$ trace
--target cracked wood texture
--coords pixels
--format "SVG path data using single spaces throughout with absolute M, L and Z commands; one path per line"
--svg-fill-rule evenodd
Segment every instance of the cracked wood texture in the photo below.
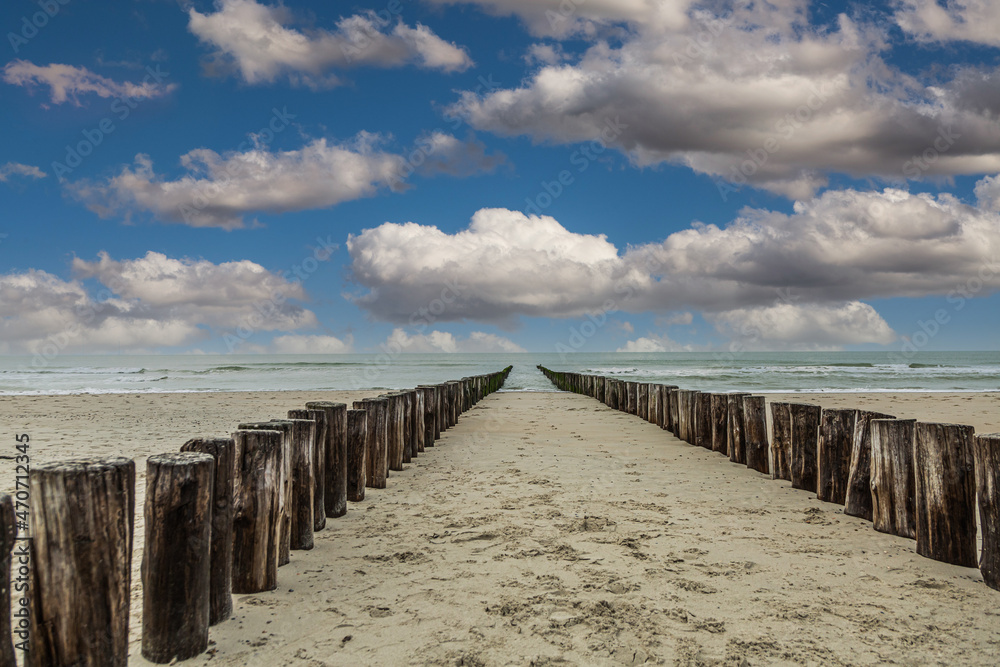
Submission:
M 312 420 L 315 424 L 315 436 L 313 444 L 312 459 L 313 491 L 312 497 L 313 505 L 313 530 L 318 531 L 324 529 L 326 525 L 326 495 L 327 483 L 326 478 L 328 470 L 327 460 L 330 414 L 324 407 L 311 407 L 307 404 L 305 409 L 289 410 L 287 414 L 289 419 L 303 419 Z
M 323 466 L 316 469 L 326 471 L 321 475 L 317 474 L 317 488 L 323 487 L 322 502 L 316 501 L 316 511 L 323 513 L 328 518 L 339 518 L 347 513 L 347 410 L 347 405 L 343 403 L 317 401 L 306 403 L 306 408 L 312 410 L 323 410 L 326 414 L 326 429 L 323 447 Z M 317 531 L 321 528 L 320 522 L 317 517 L 316 521 Z
M 744 396 L 743 403 L 746 455 L 746 467 L 768 475 L 770 471 L 769 456 L 769 445 L 767 433 L 766 414 L 766 399 L 762 396 Z
M 233 503 L 235 468 L 235 444 L 231 438 L 196 438 L 188 441 L 181 448 L 181 452 L 196 452 L 211 455 L 215 461 L 214 474 L 214 495 L 212 507 L 210 563 L 211 576 L 210 591 L 210 626 L 229 619 L 232 614 L 231 582 L 232 578 Z
M 30 637 L 27 664 L 33 667 L 51 667 L 90 666 L 125 667 L 127 663 L 131 564 L 134 529 L 135 463 L 119 456 L 37 464 L 30 472 L 32 542 L 30 584 Z
M 871 420 L 871 485 L 873 508 L 873 524 L 876 531 L 914 539 L 916 534 L 915 519 L 915 477 L 913 461 L 914 451 L 914 432 L 915 420 L 893 420 Z
M 979 564 L 986 585 L 1000 591 L 1000 433 L 976 436 L 975 451 L 975 458 L 978 500 L 982 530 L 982 552 Z
M 772 402 L 770 406 L 772 419 L 771 455 L 772 460 L 771 473 L 773 479 L 791 480 L 790 466 L 791 448 L 791 418 L 790 403 Z
M 283 445 L 284 435 L 280 430 L 237 430 L 233 435 L 236 471 L 234 487 L 233 510 L 234 514 L 233 541 L 232 591 L 239 594 L 256 593 L 275 589 L 277 585 L 277 566 L 281 517 L 279 504 L 280 452 Z
M 817 465 L 818 472 L 817 497 L 823 501 L 843 505 L 846 499 L 852 447 L 858 420 L 858 411 L 854 409 L 825 409 L 822 415 L 820 430 Z
M 791 420 L 791 448 L 790 471 L 792 487 L 816 493 L 818 480 L 817 464 L 822 406 L 807 404 L 790 404 Z
M 870 479 L 871 465 L 871 435 L 870 422 L 876 419 L 895 419 L 893 415 L 863 410 L 859 410 L 854 433 L 844 514 L 872 521 L 873 517 L 873 504 Z
M 211 455 L 197 452 L 151 455 L 147 460 L 145 514 L 145 539 L 142 566 L 143 602 L 141 654 L 149 661 L 162 664 L 191 658 L 207 650 L 210 617 L 211 531 L 215 460 Z
M 0 494 L 0 665 L 13 667 L 16 663 L 11 631 L 11 571 L 12 551 L 15 545 L 17 537 L 17 525 L 12 497 L 8 494 Z
M 914 459 L 916 486 L 916 528 L 917 552 L 922 556 L 957 565 L 968 567 L 978 567 L 976 535 L 974 456 L 973 452 L 974 428 L 964 425 L 917 422 L 914 444 Z

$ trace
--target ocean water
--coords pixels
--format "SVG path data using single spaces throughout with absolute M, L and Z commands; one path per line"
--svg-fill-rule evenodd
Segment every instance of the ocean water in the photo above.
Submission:
M 791 392 L 856 391 L 1000 391 L 1000 352 L 922 352 L 904 361 L 881 352 L 797 353 L 742 353 L 736 356 L 711 353 L 444 354 L 356 355 L 159 355 L 60 356 L 52 359 L 0 356 L 0 395 L 155 392 L 395 389 L 475 375 L 513 366 L 505 390 L 551 391 L 553 387 L 536 368 L 537 363 L 555 370 L 582 372 L 672 384 L 693 389 L 711 391 Z

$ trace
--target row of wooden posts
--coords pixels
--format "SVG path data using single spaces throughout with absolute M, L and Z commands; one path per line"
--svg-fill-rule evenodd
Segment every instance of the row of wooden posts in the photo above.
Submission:
M 897 419 L 892 415 L 857 409 L 827 409 L 808 403 L 771 402 L 772 431 L 768 436 L 765 397 L 741 393 L 716 393 L 682 389 L 675 385 L 651 384 L 593 375 L 554 371 L 538 367 L 560 389 L 588 395 L 612 408 L 637 415 L 669 431 L 682 440 L 728 456 L 730 461 L 790 482 L 794 488 L 815 492 L 820 500 L 845 506 L 843 513 L 872 521 L 875 530 L 916 540 L 916 551 L 922 556 L 965 567 L 980 567 L 986 585 L 1000 591 L 1000 434 L 976 435 L 972 426 Z M 982 531 L 982 553 L 977 550 L 976 501 L 977 497 Z
M 277 568 L 289 562 L 289 551 L 313 548 L 313 533 L 347 512 L 348 502 L 363 501 L 366 488 L 385 488 L 387 476 L 421 454 L 479 400 L 502 387 L 511 367 L 501 371 L 356 401 L 350 410 L 346 404 L 318 401 L 288 412 L 288 418 L 240 424 L 230 438 L 196 438 L 182 445 L 181 452 L 150 456 L 147 461 L 145 509 L 145 542 L 142 565 L 142 656 L 158 664 L 194 657 L 207 649 L 209 627 L 232 616 L 232 593 L 259 593 L 277 588 Z M 136 463 L 128 458 L 110 457 L 46 463 L 35 466 L 29 473 L 31 535 L 29 608 L 10 617 L 10 589 L 4 586 L 0 603 L 0 667 L 14 666 L 11 619 L 18 637 L 28 637 L 26 663 L 32 667 L 125 666 L 127 662 Z M 16 531 L 11 497 L 0 495 L 0 547 L 4 548 L 3 580 L 7 583 Z

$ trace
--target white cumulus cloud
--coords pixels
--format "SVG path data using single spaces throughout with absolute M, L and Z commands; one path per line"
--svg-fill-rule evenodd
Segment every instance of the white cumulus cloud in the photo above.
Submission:
M 74 260 L 75 279 L 66 280 L 45 271 L 31 270 L 0 275 L 0 353 L 16 353 L 89 352 L 116 349 L 144 349 L 188 345 L 243 326 L 262 331 L 284 331 L 317 326 L 315 314 L 292 301 L 307 298 L 299 282 L 291 282 L 248 260 L 215 264 L 205 260 L 177 259 L 149 251 L 143 258 L 116 261 L 103 252 L 96 261 Z M 101 287 L 89 291 L 82 280 L 95 278 Z
M 101 217 L 124 216 L 127 220 L 134 212 L 148 212 L 158 220 L 198 227 L 242 228 L 247 224 L 246 216 L 258 212 L 274 213 L 327 208 L 348 201 L 375 195 L 379 190 L 405 188 L 405 179 L 414 172 L 426 175 L 445 173 L 464 176 L 493 169 L 504 161 L 503 155 L 487 155 L 481 143 L 471 140 L 464 142 L 439 132 L 424 137 L 416 150 L 421 160 L 384 150 L 385 137 L 363 131 L 350 141 L 339 143 L 317 139 L 296 150 L 272 151 L 263 146 L 221 153 L 203 147 L 190 151 L 179 158 L 186 174 L 172 179 L 155 172 L 150 156 L 138 154 L 133 165 L 123 167 L 118 174 L 102 181 L 80 180 L 66 185 L 73 195 Z
M 409 26 L 384 12 L 371 11 L 340 19 L 334 30 L 292 28 L 295 18 L 285 6 L 269 6 L 250 0 L 218 0 L 215 11 L 203 14 L 192 8 L 188 10 L 189 30 L 212 49 L 213 69 L 234 70 L 249 84 L 269 83 L 284 75 L 294 82 L 314 86 L 333 85 L 339 82 L 334 70 L 363 66 L 395 67 L 407 64 L 449 72 L 465 70 L 473 64 L 465 50 L 442 39 L 424 25 Z
M 478 129 L 504 136 L 529 136 L 533 141 L 569 144 L 598 141 L 623 153 L 637 166 L 675 163 L 717 178 L 724 197 L 730 194 L 723 184 L 759 186 L 793 199 L 806 199 L 827 184 L 829 173 L 880 177 L 891 183 L 936 176 L 1000 172 L 1000 137 L 993 122 L 1000 110 L 1000 99 L 968 81 L 995 78 L 991 70 L 963 66 L 928 85 L 883 60 L 889 39 L 881 27 L 841 15 L 834 26 L 813 26 L 808 23 L 809 3 L 804 0 L 777 3 L 735 2 L 731 12 L 716 14 L 670 2 L 686 19 L 664 23 L 649 19 L 654 3 L 635 3 L 635 17 L 620 11 L 621 32 L 613 39 L 599 30 L 584 53 L 568 61 L 545 60 L 517 87 L 463 93 L 449 111 Z M 529 12 L 518 3 L 489 2 L 498 11 Z M 577 7 L 581 13 L 593 9 L 588 2 Z M 919 160 L 930 149 L 933 159 Z
M 513 326 L 520 316 L 579 317 L 588 313 L 649 312 L 665 314 L 660 326 L 692 323 L 692 314 L 672 312 L 694 308 L 730 330 L 766 323 L 764 318 L 789 313 L 788 335 L 779 326 L 766 327 L 777 342 L 791 342 L 812 326 L 829 325 L 829 341 L 860 342 L 846 332 L 853 327 L 865 342 L 888 342 L 893 334 L 864 299 L 945 295 L 974 283 L 981 297 L 1000 289 L 1000 215 L 995 208 L 995 179 L 985 178 L 977 189 L 980 198 L 974 206 L 949 195 L 916 194 L 890 188 L 880 191 L 838 190 L 795 204 L 792 214 L 749 208 L 725 227 L 697 224 L 657 242 L 633 246 L 621 251 L 604 237 L 571 232 L 553 218 L 502 209 L 478 210 L 468 228 L 449 235 L 430 225 L 385 223 L 348 239 L 351 279 L 366 291 L 354 296 L 356 303 L 378 319 L 405 324 L 425 307 L 440 321 L 474 320 Z

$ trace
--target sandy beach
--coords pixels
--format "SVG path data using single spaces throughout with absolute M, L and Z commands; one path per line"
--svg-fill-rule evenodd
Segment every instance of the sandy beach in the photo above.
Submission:
M 702 665 L 817 664 L 995 664 L 1000 635 L 1000 594 L 983 586 L 978 570 L 947 565 L 915 555 L 913 541 L 876 533 L 868 522 L 844 515 L 841 508 L 677 439 L 652 425 L 575 394 L 510 392 L 488 396 L 401 473 L 391 473 L 387 490 L 373 491 L 317 535 L 313 551 L 292 553 L 292 563 L 280 569 L 277 592 L 235 596 L 235 617 L 212 629 L 210 651 L 185 665 L 433 665 L 658 664 Z M 251 392 L 139 395 L 3 396 L 0 411 L 13 455 L 15 433 L 30 434 L 32 463 L 75 456 L 121 454 L 137 460 L 136 548 L 133 557 L 131 664 L 140 665 L 141 563 L 145 457 L 176 449 L 191 436 L 227 434 L 241 421 L 277 418 L 311 400 L 353 400 L 367 394 L 336 392 Z M 874 408 L 905 418 L 972 424 L 979 433 L 1000 431 L 1000 394 L 769 394 L 767 399 Z M 0 487 L 13 488 L 12 463 Z

